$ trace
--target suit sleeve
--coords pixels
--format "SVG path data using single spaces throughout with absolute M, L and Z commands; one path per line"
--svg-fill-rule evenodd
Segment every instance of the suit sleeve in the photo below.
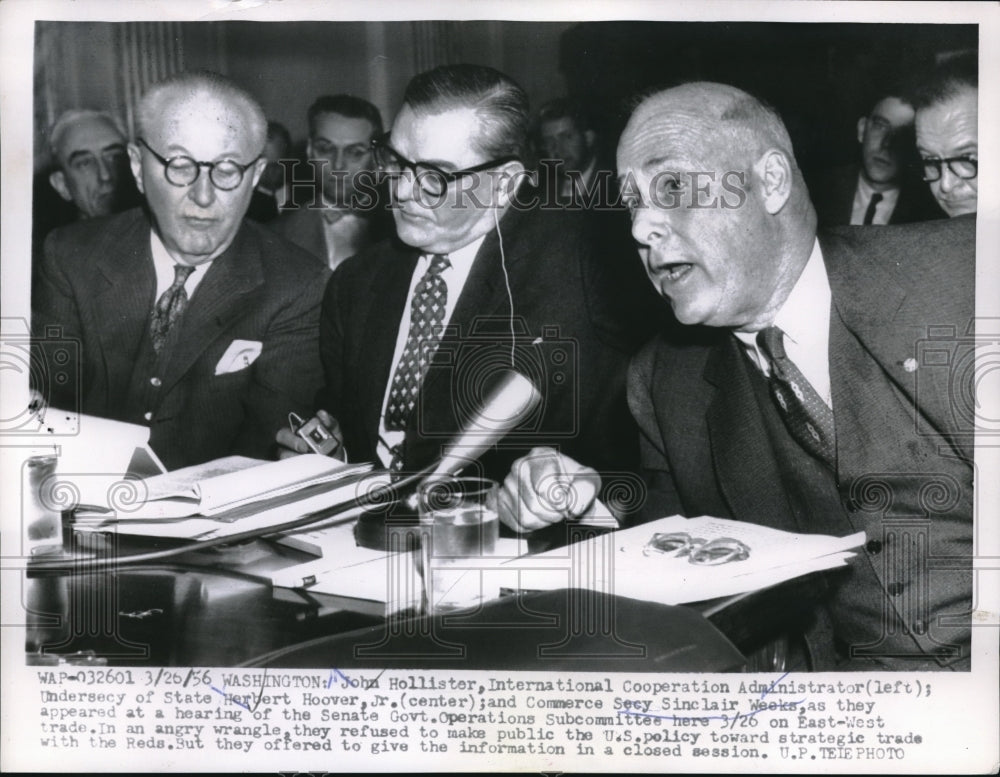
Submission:
M 234 452 L 259 456 L 259 451 L 271 449 L 277 430 L 285 425 L 290 411 L 306 417 L 311 413 L 313 397 L 322 382 L 319 355 L 318 331 L 320 306 L 325 274 L 308 275 L 303 284 L 290 289 L 283 304 L 271 320 L 262 341 L 262 351 L 255 363 L 252 383 L 244 397 L 247 418 L 234 445 Z
M 45 240 L 41 264 L 35 276 L 32 291 L 31 349 L 32 367 L 30 375 L 31 387 L 42 393 L 49 405 L 69 409 L 79 409 L 79 396 L 82 386 L 80 372 L 83 367 L 83 346 L 81 316 L 69 277 L 64 268 L 66 256 L 58 237 L 58 232 L 53 232 Z M 54 380 L 54 370 L 57 366 L 53 359 L 58 359 L 58 372 L 69 380 Z
M 651 392 L 653 351 L 646 349 L 633 358 L 629 370 L 627 387 L 629 407 L 639 428 L 640 473 L 646 490 L 645 499 L 636 516 L 636 522 L 642 522 L 684 512 L 669 464 L 665 444 L 658 425 Z

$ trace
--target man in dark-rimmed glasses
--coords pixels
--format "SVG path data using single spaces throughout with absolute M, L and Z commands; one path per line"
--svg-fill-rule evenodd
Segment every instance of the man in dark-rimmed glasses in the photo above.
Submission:
M 590 467 L 620 470 L 635 460 L 636 443 L 624 396 L 624 369 L 638 335 L 624 324 L 623 301 L 582 229 L 582 214 L 520 207 L 514 197 L 525 176 L 523 154 L 530 121 L 525 92 L 505 75 L 485 66 L 457 65 L 436 68 L 412 78 L 390 132 L 373 144 L 374 158 L 388 184 L 399 243 L 385 242 L 346 261 L 335 270 L 327 289 L 321 321 L 321 350 L 327 386 L 319 398 L 320 419 L 333 429 L 341 446 L 336 453 L 357 461 L 376 461 L 395 471 L 414 471 L 430 464 L 487 397 L 494 381 L 512 366 L 534 380 L 544 397 L 541 409 L 469 468 L 502 480 L 512 460 L 537 444 L 577 452 L 577 461 Z M 286 429 L 278 440 L 292 451 L 307 452 L 306 444 Z
M 316 332 L 324 270 L 302 250 L 244 219 L 253 190 L 267 162 L 261 157 L 267 124 L 259 105 L 245 90 L 213 73 L 181 73 L 149 88 L 138 106 L 138 139 L 127 147 L 132 171 L 148 207 L 56 231 L 49 237 L 34 299 L 33 329 L 48 337 L 56 326 L 60 337 L 79 342 L 79 364 L 64 373 L 78 379 L 40 388 L 51 404 L 150 427 L 150 444 L 169 469 L 232 454 L 267 457 L 276 431 L 291 410 L 306 408 L 319 381 Z
M 919 90 L 916 97 L 916 144 L 922 161 L 922 173 L 940 207 L 951 217 L 977 212 L 978 186 L 978 64 L 975 54 L 964 54 L 943 63 Z

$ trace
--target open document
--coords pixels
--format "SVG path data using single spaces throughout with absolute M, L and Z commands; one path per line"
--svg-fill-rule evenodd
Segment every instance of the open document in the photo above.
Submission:
M 866 541 L 863 532 L 844 537 L 796 534 L 732 520 L 708 517 L 688 518 L 673 516 L 623 530 L 611 532 L 543 553 L 526 556 L 527 543 L 520 539 L 500 539 L 493 556 L 462 558 L 451 566 L 478 578 L 483 600 L 500 597 L 501 592 L 585 588 L 630 598 L 668 604 L 681 604 L 735 595 L 762 589 L 809 573 L 842 566 L 854 555 L 849 551 Z M 272 578 L 275 585 L 307 588 L 311 591 L 385 601 L 393 598 L 387 584 L 388 553 L 354 549 L 353 538 L 347 530 L 339 534 L 339 552 L 324 554 L 325 558 L 277 572 Z M 406 567 L 395 564 L 397 575 Z

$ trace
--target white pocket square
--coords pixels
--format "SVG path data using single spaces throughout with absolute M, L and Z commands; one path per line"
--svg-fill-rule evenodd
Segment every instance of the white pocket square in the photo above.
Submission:
M 262 343 L 258 341 L 240 340 L 234 340 L 227 349 L 215 367 L 216 376 L 240 371 L 249 367 L 258 357 L 262 350 Z

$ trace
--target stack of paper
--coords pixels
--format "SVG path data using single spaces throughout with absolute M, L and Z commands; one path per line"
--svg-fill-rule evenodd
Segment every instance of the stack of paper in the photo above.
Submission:
M 110 511 L 77 511 L 75 528 L 84 531 L 114 531 L 121 534 L 184 539 L 208 539 L 275 525 L 339 504 L 343 504 L 388 482 L 388 475 L 381 473 L 370 474 L 371 464 L 348 465 L 331 458 L 310 454 L 275 462 L 262 462 L 241 457 L 231 457 L 135 482 L 135 498 L 126 504 L 121 501 Z M 338 517 L 341 521 L 360 512 Z
M 842 538 L 824 535 L 795 534 L 748 523 L 704 516 L 690 519 L 680 516 L 674 516 L 593 538 L 575 545 L 506 563 L 518 570 L 517 590 L 545 590 L 566 587 L 586 588 L 631 598 L 669 604 L 680 604 L 739 594 L 761 589 L 813 572 L 845 565 L 854 554 L 848 551 L 865 543 L 865 534 L 861 532 Z M 713 565 L 692 564 L 690 554 L 659 553 L 647 547 L 656 534 L 685 534 L 694 540 L 737 540 L 747 547 L 746 557 Z

